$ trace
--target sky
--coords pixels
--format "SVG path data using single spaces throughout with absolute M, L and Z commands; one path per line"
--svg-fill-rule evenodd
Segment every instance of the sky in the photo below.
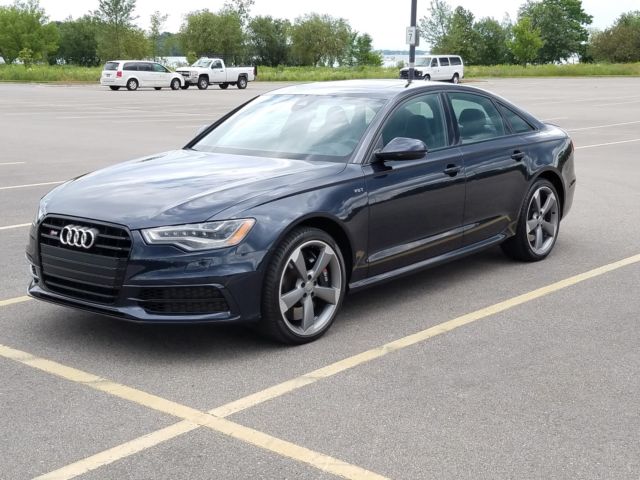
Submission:
M 411 0 L 398 0 L 387 3 L 365 0 L 256 0 L 251 15 L 267 15 L 294 20 L 298 16 L 313 12 L 345 18 L 356 31 L 363 33 L 368 33 L 372 36 L 374 49 L 405 50 L 405 28 L 409 25 Z M 187 12 L 208 8 L 214 12 L 223 5 L 224 0 L 190 0 L 183 2 L 172 0 L 138 0 L 135 13 L 139 16 L 137 23 L 141 28 L 148 28 L 150 15 L 157 9 L 169 16 L 165 26 L 166 31 L 177 32 Z M 592 26 L 601 29 L 610 26 L 621 13 L 640 9 L 639 0 L 583 0 L 583 8 L 594 17 Z M 469 10 L 478 18 L 489 16 L 501 21 L 506 13 L 514 20 L 517 16 L 518 7 L 524 2 L 517 0 L 494 1 L 482 0 L 449 0 L 449 4 L 453 7 L 460 5 Z M 98 5 L 98 0 L 40 0 L 40 4 L 45 10 L 51 20 L 63 20 L 69 16 L 76 18 L 96 9 Z M 426 15 L 430 0 L 418 0 L 418 18 Z M 10 5 L 13 0 L 0 0 L 0 5 Z M 374 8 L 375 3 L 387 5 L 383 8 Z

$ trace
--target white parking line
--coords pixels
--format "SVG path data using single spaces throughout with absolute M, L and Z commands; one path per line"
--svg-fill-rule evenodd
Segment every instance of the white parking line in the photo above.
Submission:
M 568 129 L 565 131 L 570 132 L 574 132 L 588 130 L 605 128 L 609 128 L 611 127 L 627 125 L 636 124 L 640 123 L 640 120 L 637 121 L 623 122 L 620 123 L 608 124 L 594 126 L 578 128 Z
M 18 224 L 14 225 L 2 226 L 0 227 L 0 231 L 5 230 L 20 228 L 27 227 L 31 225 L 30 223 L 26 223 L 24 224 Z
M 0 163 L 0 166 L 13 165 L 24 164 L 27 162 L 2 162 L 4 163 Z
M 24 188 L 41 186 L 54 185 L 61 184 L 65 182 L 63 181 L 56 181 L 54 182 L 48 182 L 31 184 L 19 185 L 0 187 L 0 190 L 6 190 Z
M 640 138 L 636 139 L 626 140 L 622 141 L 610 142 L 599 144 L 580 146 L 576 147 L 575 149 L 577 150 L 582 149 L 593 148 L 597 147 L 613 145 L 629 143 L 636 142 L 640 141 Z

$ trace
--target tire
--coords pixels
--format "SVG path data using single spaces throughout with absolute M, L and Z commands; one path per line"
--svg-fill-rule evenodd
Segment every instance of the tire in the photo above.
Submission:
M 184 85 L 180 87 L 183 90 L 187 90 L 189 88 L 190 84 L 186 83 Z
M 209 80 L 207 76 L 203 75 L 204 76 L 199 77 L 197 87 L 198 85 L 198 89 L 202 90 L 206 90 L 208 88 L 209 84 Z
M 227 83 L 223 83 L 218 85 L 220 89 L 226 90 L 229 86 L 229 84 Z
M 520 211 L 515 235 L 501 244 L 503 252 L 508 256 L 517 260 L 531 262 L 543 260 L 550 254 L 556 242 L 559 231 L 561 216 L 560 198 L 553 184 L 546 179 L 539 179 L 532 185 L 527 194 Z
M 242 76 L 238 78 L 237 85 L 238 89 L 245 89 L 247 86 L 248 82 L 246 77 Z
M 139 85 L 137 80 L 132 78 L 128 80 L 126 86 L 127 90 L 132 91 L 134 91 L 138 89 Z
M 161 90 L 162 87 L 155 87 L 153 88 L 157 91 Z
M 344 260 L 340 249 L 332 237 L 325 232 L 315 228 L 295 228 L 277 247 L 266 271 L 262 294 L 262 315 L 260 326 L 263 333 L 280 342 L 292 345 L 299 345 L 317 340 L 330 328 L 339 310 L 346 291 L 346 280 Z M 318 265 L 319 269 L 315 267 L 318 262 L 323 262 Z
M 430 75 L 428 74 L 423 77 L 425 81 L 430 81 L 431 79 Z
M 114 91 L 118 91 L 120 88 L 120 86 L 109 86 L 110 89 Z
M 458 84 L 459 82 L 459 75 L 456 73 L 455 73 L 452 78 L 451 81 L 453 84 Z
M 175 78 L 170 82 L 170 88 L 173 90 L 178 90 L 181 88 L 180 81 L 179 79 Z

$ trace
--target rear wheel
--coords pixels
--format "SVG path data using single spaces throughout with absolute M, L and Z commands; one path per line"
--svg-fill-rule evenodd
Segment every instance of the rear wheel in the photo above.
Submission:
M 180 80 L 176 78 L 173 78 L 170 84 L 170 88 L 173 90 L 177 90 L 180 89 L 181 85 L 180 84 Z
M 203 76 L 200 77 L 198 81 L 198 89 L 203 90 L 207 89 L 209 85 L 209 81 L 208 77 L 203 75 Z
M 137 80 L 132 78 L 127 81 L 126 87 L 129 91 L 133 91 L 137 90 L 139 85 Z
M 554 247 L 559 232 L 561 209 L 558 194 L 553 184 L 547 180 L 541 179 L 534 183 L 528 193 L 520 213 L 515 235 L 501 245 L 504 252 L 509 256 L 515 259 L 525 261 L 538 261 L 546 258 Z
M 298 228 L 291 232 L 277 248 L 267 270 L 263 290 L 261 327 L 266 334 L 281 342 L 291 344 L 302 344 L 316 340 L 330 328 L 340 308 L 346 289 L 346 281 L 344 261 L 340 249 L 332 238 L 324 231 L 313 228 Z
M 219 84 L 219 88 L 224 90 L 225 88 L 226 90 L 229 86 L 229 84 L 227 83 L 221 83 L 223 84 Z
M 110 86 L 109 88 L 114 91 L 116 91 L 120 89 L 120 86 Z
M 247 86 L 247 78 L 243 76 L 242 76 L 238 78 L 237 85 L 238 89 L 245 89 Z
M 452 83 L 457 84 L 459 83 L 459 75 L 456 73 L 455 73 L 452 78 Z

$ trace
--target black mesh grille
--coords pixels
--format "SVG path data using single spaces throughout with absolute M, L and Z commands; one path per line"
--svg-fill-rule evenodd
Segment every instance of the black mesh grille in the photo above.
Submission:
M 149 287 L 141 289 L 138 296 L 138 301 L 141 307 L 149 314 L 181 314 L 185 315 L 194 314 L 209 314 L 225 312 L 229 312 L 229 307 L 223 295 L 218 288 L 211 286 L 179 286 L 177 287 Z
M 64 295 L 97 303 L 110 304 L 115 301 L 123 281 L 127 262 L 131 246 L 131 240 L 128 232 L 120 227 L 87 221 L 54 216 L 49 216 L 44 219 L 39 228 L 40 257 L 42 270 L 42 280 L 49 290 Z M 60 233 L 66 224 L 97 229 L 98 234 L 94 245 L 88 249 L 62 245 L 59 239 Z

